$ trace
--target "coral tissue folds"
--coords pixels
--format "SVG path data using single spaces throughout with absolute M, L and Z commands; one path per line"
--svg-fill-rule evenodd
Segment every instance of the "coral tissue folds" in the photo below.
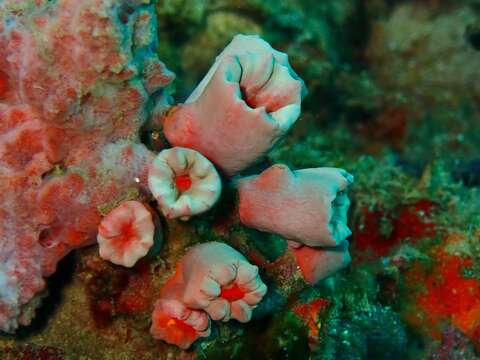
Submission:
M 217 58 L 215 63 L 205 77 L 184 104 L 177 107 L 166 120 L 164 126 L 165 135 L 172 145 L 188 147 L 198 151 L 208 158 L 221 170 L 231 176 L 251 165 L 269 150 L 279 139 L 283 137 L 300 115 L 301 101 L 307 93 L 303 82 L 290 67 L 286 54 L 274 50 L 268 43 L 256 36 L 238 35 Z
M 99 226 L 97 239 L 99 246 L 99 252 L 101 257 L 116 264 L 131 267 L 141 258 L 147 254 L 154 242 L 154 235 L 155 229 L 154 224 L 150 210 L 144 205 L 137 201 L 127 201 L 114 209 L 103 219 Z
M 348 249 L 349 245 L 347 241 L 345 241 L 341 244 L 334 247 L 316 247 L 302 246 L 290 247 L 296 259 L 298 265 L 306 281 L 312 284 L 314 284 L 323 279 L 344 268 L 350 263 L 351 259 Z
M 210 320 L 207 314 L 203 311 L 188 309 L 180 300 L 160 298 L 155 304 L 154 310 L 152 316 L 152 324 L 150 331 L 154 338 L 163 340 L 168 343 L 176 345 L 183 349 L 189 348 L 193 342 L 199 338 L 209 336 L 211 332 L 210 324 Z M 171 291 L 168 287 L 166 291 Z M 167 297 L 169 294 L 165 294 Z
M 232 318 L 245 323 L 250 320 L 253 308 L 258 304 L 265 294 L 267 289 L 258 274 L 258 267 L 252 265 L 237 251 L 225 244 L 216 242 L 212 242 L 198 245 L 190 249 L 182 260 L 177 269 L 178 283 L 183 287 L 183 301 L 191 308 L 206 310 L 213 320 L 220 320 L 227 321 Z

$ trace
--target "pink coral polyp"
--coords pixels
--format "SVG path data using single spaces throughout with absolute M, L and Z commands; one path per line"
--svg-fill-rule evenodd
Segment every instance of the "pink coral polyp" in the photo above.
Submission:
M 151 164 L 148 181 L 150 190 L 158 202 L 158 206 L 164 215 L 168 218 L 180 218 L 187 221 L 191 216 L 200 214 L 210 209 L 216 203 L 220 196 L 222 187 L 221 180 L 215 168 L 211 162 L 201 154 L 194 150 L 186 148 L 176 147 L 160 152 Z
M 182 298 L 186 305 L 192 308 L 205 310 L 213 320 L 220 320 L 227 321 L 232 318 L 242 322 L 248 322 L 252 316 L 252 311 L 261 300 L 266 293 L 267 288 L 258 275 L 258 267 L 250 264 L 241 254 L 226 244 L 213 242 L 193 246 L 180 262 L 177 272 L 181 275 L 179 281 L 183 290 Z
M 183 349 L 187 349 L 196 340 L 201 337 L 206 337 L 210 335 L 210 321 L 208 315 L 203 311 L 188 309 L 184 304 L 179 301 L 173 300 L 166 300 L 161 298 L 155 303 L 155 307 L 152 316 L 152 324 L 150 331 L 153 337 L 157 339 L 166 341 L 168 343 L 176 345 Z
M 151 332 L 154 337 L 187 349 L 197 338 L 207 336 L 211 333 L 209 319 L 227 321 L 232 318 L 242 322 L 247 322 L 251 319 L 252 311 L 266 294 L 267 288 L 258 275 L 258 268 L 250 263 L 238 252 L 224 243 L 211 242 L 193 246 L 178 263 L 175 274 L 163 285 L 152 316 L 153 320 Z
M 289 240 L 293 240 L 308 246 L 336 246 L 342 243 L 351 233 L 347 225 L 347 213 L 350 203 L 345 191 L 353 181 L 353 176 L 343 169 L 327 168 L 304 169 L 292 171 L 284 165 L 274 165 L 257 176 L 241 179 L 238 184 L 240 201 L 239 210 L 241 221 L 245 225 L 259 230 L 277 234 Z
M 137 201 L 127 201 L 114 209 L 103 219 L 98 228 L 98 240 L 100 256 L 116 264 L 131 267 L 141 258 L 146 255 L 153 244 L 155 229 L 151 212 L 141 203 Z
M 256 36 L 237 35 L 218 57 L 215 63 L 205 77 L 184 104 L 177 107 L 165 121 L 164 130 L 166 137 L 173 145 L 192 148 L 203 154 L 228 175 L 232 175 L 250 166 L 267 152 L 289 129 L 300 115 L 301 101 L 306 94 L 306 90 L 302 80 L 298 77 L 290 66 L 286 55 L 273 49 L 269 44 Z
M 305 280 L 310 284 L 314 284 L 321 280 L 346 267 L 351 261 L 350 255 L 348 249 L 349 245 L 347 241 L 335 247 L 317 248 L 302 246 L 296 248 L 290 247 L 294 255 Z

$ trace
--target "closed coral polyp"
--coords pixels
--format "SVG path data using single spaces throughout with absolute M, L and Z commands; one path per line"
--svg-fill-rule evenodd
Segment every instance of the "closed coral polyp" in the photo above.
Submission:
M 277 234 L 288 240 L 293 240 L 308 246 L 336 246 L 342 243 L 351 233 L 347 225 L 347 213 L 350 203 L 346 191 L 349 186 L 354 180 L 352 175 L 342 169 L 332 168 L 325 168 L 305 169 L 292 171 L 284 165 L 274 165 L 258 175 L 242 179 L 238 182 L 240 203 L 239 207 L 240 219 L 244 225 L 263 231 Z
M 334 247 L 317 248 L 305 246 L 294 247 L 290 247 L 294 254 L 297 263 L 306 281 L 311 284 L 314 284 L 340 270 L 347 266 L 351 260 L 348 249 L 349 245 L 347 240 L 338 246 Z
M 237 35 L 217 58 L 215 63 L 184 104 L 179 106 L 166 117 L 164 124 L 164 134 L 172 145 L 192 148 L 200 152 L 213 162 L 218 168 L 228 175 L 232 175 L 250 166 L 270 150 L 273 145 L 284 136 L 300 115 L 301 102 L 306 93 L 306 89 L 302 80 L 298 77 L 289 64 L 287 56 L 271 47 L 268 43 L 256 36 Z

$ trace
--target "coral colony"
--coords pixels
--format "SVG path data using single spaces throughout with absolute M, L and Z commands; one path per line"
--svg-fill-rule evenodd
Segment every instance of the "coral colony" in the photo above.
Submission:
M 233 188 L 238 198 L 238 206 L 233 210 L 244 226 L 280 236 L 286 240 L 306 281 L 313 284 L 346 266 L 350 261 L 346 239 L 351 233 L 346 224 L 349 202 L 346 192 L 354 177 L 342 169 L 324 168 L 292 170 L 280 163 L 262 171 L 250 170 L 247 177 L 242 171 L 252 169 L 288 132 L 300 115 L 301 102 L 307 93 L 304 83 L 290 66 L 287 55 L 276 50 L 258 36 L 237 35 L 217 58 L 210 70 L 184 104 L 173 107 L 166 87 L 175 77 L 157 57 L 156 18 L 151 1 L 63 0 L 55 2 L 1 2 L 0 35 L 0 202 L 0 330 L 13 333 L 19 326 L 29 324 L 44 293 L 45 278 L 55 272 L 57 263 L 72 250 L 98 242 L 100 257 L 118 265 L 131 268 L 151 251 L 158 239 L 155 234 L 176 230 L 167 228 L 173 222 L 186 222 L 213 209 L 222 198 L 222 185 Z M 188 349 L 196 339 L 210 336 L 213 321 L 250 321 L 253 312 L 268 292 L 261 270 L 232 246 L 218 241 L 205 241 L 200 238 L 197 244 L 185 249 L 174 273 L 162 286 L 153 310 L 151 329 L 152 337 Z M 155 153 L 140 142 L 140 128 L 158 126 L 170 146 Z

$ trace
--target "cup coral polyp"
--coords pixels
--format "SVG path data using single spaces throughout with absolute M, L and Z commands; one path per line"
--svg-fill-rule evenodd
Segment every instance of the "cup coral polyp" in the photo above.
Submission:
M 168 343 L 176 345 L 183 349 L 189 348 L 194 341 L 201 337 L 205 337 L 209 336 L 211 331 L 210 326 L 210 320 L 207 314 L 203 311 L 189 309 L 180 301 L 172 299 L 166 299 L 160 298 L 155 304 L 154 310 L 152 316 L 152 323 L 150 331 L 154 338 L 166 341 Z
M 250 166 L 269 150 L 279 139 L 283 137 L 300 115 L 301 101 L 306 94 L 306 90 L 303 81 L 298 77 L 290 66 L 286 55 L 273 49 L 268 43 L 256 36 L 237 35 L 218 57 L 215 63 L 204 78 L 183 105 L 179 105 L 164 121 L 164 133 L 171 144 L 195 149 L 207 157 L 221 170 L 227 174 L 232 175 Z
M 258 275 L 258 267 L 249 263 L 240 253 L 226 244 L 215 242 L 209 242 L 192 247 L 182 259 L 177 272 L 181 272 L 181 281 L 183 289 L 183 300 L 188 307 L 205 310 L 213 320 L 220 320 L 227 321 L 232 318 L 242 322 L 248 322 L 252 316 L 252 311 L 261 300 L 266 293 L 267 288 Z
M 152 316 L 153 320 L 151 332 L 154 337 L 177 345 L 183 348 L 188 348 L 197 338 L 208 336 L 210 331 L 209 324 L 209 316 L 214 320 L 228 321 L 232 318 L 242 322 L 248 322 L 252 316 L 252 311 L 261 300 L 266 293 L 267 288 L 258 275 L 258 268 L 250 263 L 238 252 L 226 244 L 215 242 L 211 242 L 192 246 L 177 264 L 176 273 L 163 285 Z
M 158 203 L 159 208 L 166 217 L 171 219 L 180 217 L 183 220 L 187 220 L 192 216 L 202 213 L 210 209 L 216 202 L 220 195 L 222 186 L 220 178 L 215 168 L 211 162 L 201 154 L 194 150 L 180 147 L 173 148 L 164 150 L 159 153 L 153 162 L 150 167 L 148 183 L 151 191 Z
M 354 180 L 353 176 L 344 170 L 335 168 L 325 168 L 307 169 L 292 171 L 284 165 L 274 165 L 257 176 L 243 178 L 238 181 L 239 197 L 239 213 L 241 222 L 247 226 L 263 231 L 277 234 L 289 240 L 289 246 L 306 281 L 313 284 L 346 266 L 350 261 L 347 239 L 351 232 L 347 225 L 347 213 L 350 203 L 346 193 L 347 188 Z
M 348 187 L 353 181 L 353 176 L 342 169 L 328 168 L 305 169 L 292 171 L 285 165 L 274 165 L 257 176 L 248 177 L 238 181 L 239 196 L 239 212 L 242 223 L 249 227 L 280 235 L 288 240 L 292 240 L 308 246 L 336 246 L 342 243 L 352 233 L 347 225 L 347 213 L 350 203 L 345 192 Z
M 154 242 L 154 236 L 155 228 L 151 212 L 141 203 L 137 201 L 128 201 L 123 203 L 111 211 L 101 222 L 99 226 L 97 239 L 99 246 L 99 253 L 102 258 L 110 261 L 115 264 L 127 267 L 132 267 L 137 261 L 148 253 Z
M 335 247 L 312 247 L 306 246 L 290 247 L 295 257 L 303 276 L 308 283 L 314 284 L 340 270 L 347 266 L 351 260 L 350 255 L 348 250 L 349 246 L 349 242 L 345 241 Z

